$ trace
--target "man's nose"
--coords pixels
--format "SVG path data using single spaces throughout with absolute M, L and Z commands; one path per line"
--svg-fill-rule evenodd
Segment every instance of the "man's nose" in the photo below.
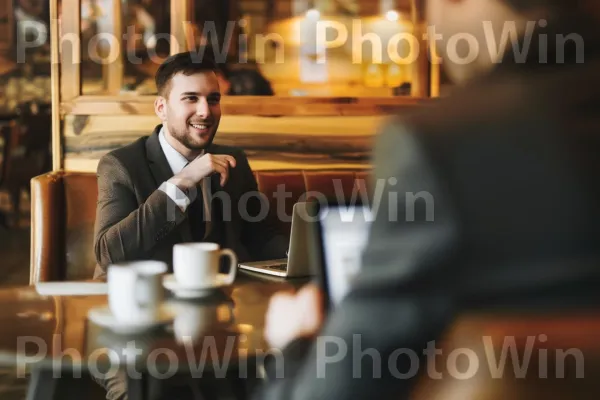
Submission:
M 196 114 L 197 115 L 203 117 L 208 117 L 210 114 L 210 109 L 207 101 L 205 97 L 201 97 L 197 103 Z

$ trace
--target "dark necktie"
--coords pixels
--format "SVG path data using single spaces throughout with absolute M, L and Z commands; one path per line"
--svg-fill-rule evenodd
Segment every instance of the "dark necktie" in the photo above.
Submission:
M 187 209 L 189 222 L 193 240 L 197 242 L 206 240 L 213 230 L 211 206 L 210 183 L 210 178 L 206 178 L 196 185 L 195 197 L 188 207 Z M 188 166 L 190 162 L 188 162 L 184 168 Z
M 204 208 L 203 196 L 201 191 L 200 186 L 197 186 L 197 194 L 195 199 L 189 205 L 187 210 L 193 241 L 198 242 L 203 241 L 205 233 Z
M 188 218 L 193 241 L 198 242 L 203 241 L 205 234 L 204 208 L 204 204 L 202 190 L 202 184 L 197 184 L 195 190 L 195 198 L 190 204 L 187 209 L 188 214 Z M 184 168 L 188 166 L 190 162 L 188 162 Z

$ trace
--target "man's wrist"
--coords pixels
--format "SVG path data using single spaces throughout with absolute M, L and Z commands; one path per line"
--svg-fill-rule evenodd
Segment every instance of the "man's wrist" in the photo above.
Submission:
M 176 175 L 168 180 L 167 182 L 171 183 L 175 185 L 187 195 L 197 184 L 197 183 L 190 179 L 185 177 L 180 177 Z
M 167 181 L 166 180 L 158 189 L 166 193 L 168 197 L 170 197 L 181 210 L 183 212 L 185 212 L 190 203 L 190 199 L 185 192 L 178 188 L 178 186 L 171 182 Z
M 196 198 L 198 190 L 198 183 L 191 179 L 186 177 L 181 177 L 176 175 L 167 181 L 168 182 L 175 185 L 179 189 L 192 201 Z

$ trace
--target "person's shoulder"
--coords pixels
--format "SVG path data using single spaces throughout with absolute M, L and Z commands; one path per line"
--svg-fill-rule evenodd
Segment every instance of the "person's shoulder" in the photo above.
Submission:
M 421 101 L 416 107 L 406 110 L 401 114 L 391 115 L 385 119 L 379 128 L 376 137 L 375 146 L 376 154 L 385 154 L 387 158 L 404 150 L 409 157 L 411 152 L 428 150 L 445 151 L 455 143 L 461 143 L 467 135 L 481 135 L 488 131 L 487 126 L 493 125 L 500 120 L 514 117 L 517 111 L 514 109 L 515 99 L 508 94 L 520 91 L 512 86 L 508 87 L 505 82 L 494 84 L 486 82 L 479 82 L 456 88 L 446 97 L 431 98 Z
M 209 152 L 213 154 L 221 154 L 234 156 L 237 160 L 238 157 L 245 157 L 245 153 L 243 149 L 239 147 L 226 145 L 216 144 L 212 144 L 210 148 Z
M 135 165 L 141 161 L 146 159 L 146 142 L 149 136 L 143 136 L 128 144 L 119 148 L 112 150 L 101 157 L 99 164 L 102 165 L 118 165 L 126 169 L 135 168 Z
M 420 133 L 439 134 L 450 140 L 455 136 L 478 135 L 492 134 L 494 127 L 513 124 L 523 121 L 528 121 L 542 114 L 547 121 L 561 116 L 553 114 L 552 110 L 560 109 L 562 104 L 585 98 L 587 89 L 583 84 L 574 96 L 554 96 L 562 90 L 568 90 L 568 86 L 560 83 L 579 78 L 581 76 L 589 76 L 585 71 L 567 67 L 550 69 L 543 74 L 535 74 L 523 68 L 516 69 L 499 70 L 472 80 L 468 83 L 455 86 L 447 96 L 426 101 L 405 121 Z

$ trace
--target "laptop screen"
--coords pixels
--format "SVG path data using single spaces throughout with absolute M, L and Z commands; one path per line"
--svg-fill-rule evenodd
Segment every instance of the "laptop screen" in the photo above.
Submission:
M 351 288 L 353 278 L 361 268 L 362 253 L 367 242 L 372 215 L 368 207 L 364 206 L 328 205 L 319 209 L 319 219 L 322 250 L 322 281 L 329 306 L 334 307 L 341 301 Z

